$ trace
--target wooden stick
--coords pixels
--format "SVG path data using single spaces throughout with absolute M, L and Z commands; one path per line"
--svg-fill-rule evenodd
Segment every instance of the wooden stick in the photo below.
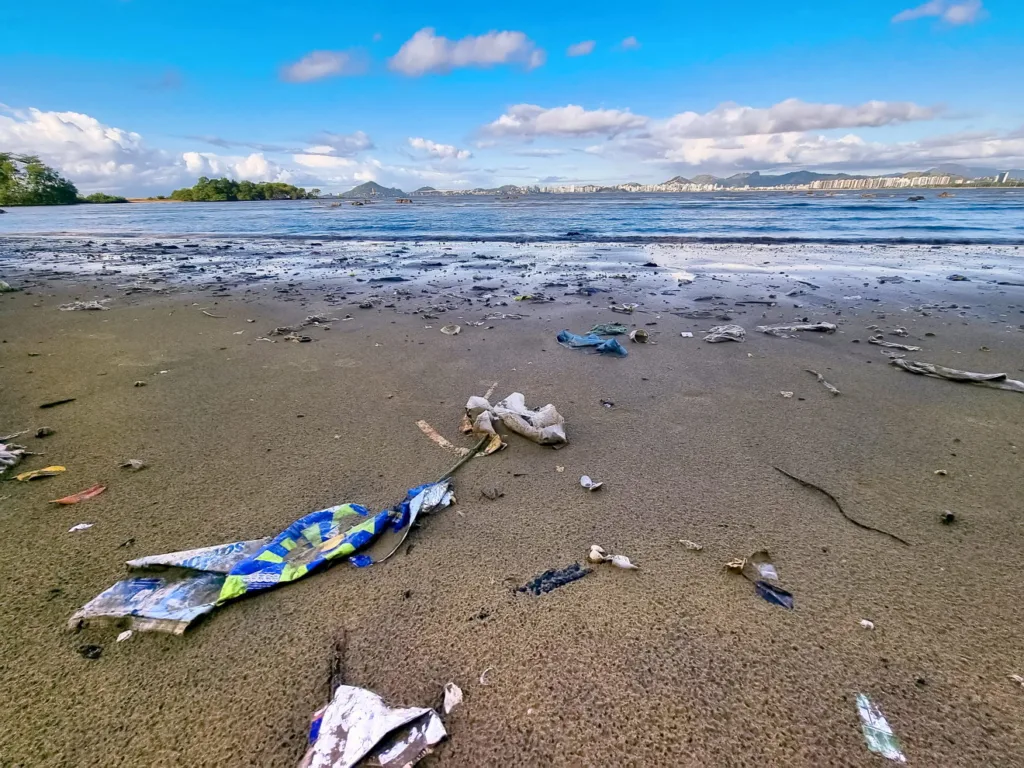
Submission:
M 819 373 L 811 369 L 804 369 L 809 373 L 817 377 L 818 381 L 831 393 L 836 396 L 840 395 L 841 393 L 836 387 L 831 384 Z

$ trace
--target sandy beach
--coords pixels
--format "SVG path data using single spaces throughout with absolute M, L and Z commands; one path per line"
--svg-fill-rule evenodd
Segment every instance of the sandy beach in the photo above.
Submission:
M 0 482 L 0 719 L 0 766 L 294 766 L 305 750 L 310 715 L 327 701 L 332 645 L 345 634 L 345 683 L 371 689 L 396 706 L 437 706 L 445 682 L 461 685 L 466 701 L 446 719 L 449 737 L 423 766 L 803 766 L 888 764 L 865 746 L 855 699 L 865 693 L 884 712 L 912 766 L 1024 766 L 1024 689 L 1009 676 L 1024 675 L 1024 641 L 1020 629 L 1024 535 L 1024 395 L 907 374 L 893 366 L 870 336 L 924 348 L 907 358 L 1024 379 L 1024 280 L 1015 247 L 649 246 L 277 243 L 248 264 L 235 241 L 93 242 L 36 238 L 15 243 L 0 263 L 0 276 L 21 291 L 0 295 L 0 434 L 32 430 L 17 440 L 36 452 L 17 471 L 63 464 L 64 475 L 29 483 Z M 347 500 L 381 510 L 447 470 L 456 458 L 419 431 L 421 419 L 460 447 L 473 444 L 457 432 L 466 399 L 493 389 L 495 399 L 521 391 L 531 406 L 553 403 L 565 418 L 569 444 L 557 452 L 510 434 L 506 451 L 470 462 L 455 476 L 456 505 L 426 519 L 395 558 L 366 570 L 340 563 L 297 582 L 225 606 L 180 637 L 140 632 L 121 644 L 112 628 L 67 629 L 72 613 L 123 575 L 128 558 L 273 535 L 305 513 Z M 554 336 L 613 321 L 649 331 L 653 344 L 629 343 L 623 359 L 563 348 Z M 547 569 L 583 562 L 595 543 L 640 565 L 635 572 L 598 564 L 587 577 L 536 598 L 513 590 Z M 796 609 L 773 606 L 723 564 L 768 549 Z M 727 321 L 671 314 L 705 310 L 746 328 L 744 343 L 705 344 L 703 331 Z M 837 333 L 772 337 L 756 325 L 804 320 L 837 323 Z M 904 538 L 910 546 L 849 523 L 824 496 L 781 475 L 776 466 L 829 490 L 851 517 Z M 312 342 L 291 344 L 267 333 L 313 314 L 337 319 L 301 330 Z M 47 503 L 98 483 L 107 492 L 71 507 Z M 106 300 L 107 311 L 60 311 L 74 300 Z M 594 494 L 579 487 L 583 473 L 606 484 Z M 843 394 L 833 397 L 806 369 L 818 371 Z M 138 473 L 118 467 L 134 457 L 149 465 Z M 78 653 L 87 643 L 103 647 L 97 660 Z M 633 314 L 611 312 L 612 303 L 637 303 Z M 514 301 L 516 295 L 540 293 L 552 301 Z M 64 397 L 75 401 L 44 411 L 38 405 Z M 581 283 L 605 290 L 580 296 Z

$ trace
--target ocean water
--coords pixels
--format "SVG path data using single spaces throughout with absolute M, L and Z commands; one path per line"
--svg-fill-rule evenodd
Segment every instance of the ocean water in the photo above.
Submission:
M 624 242 L 794 242 L 968 244 L 1024 244 L 1024 188 L 956 191 L 954 197 L 940 198 L 936 190 L 879 192 L 876 198 L 863 198 L 860 192 L 816 193 L 755 193 L 542 195 L 502 201 L 489 196 L 417 198 L 410 204 L 381 201 L 363 206 L 317 201 L 210 203 L 166 203 L 57 207 L 9 208 L 0 218 L 0 236 L 78 235 L 104 237 L 203 236 L 313 238 L 329 240 L 554 242 L 561 241 Z M 911 194 L 924 194 L 924 201 L 907 200 Z

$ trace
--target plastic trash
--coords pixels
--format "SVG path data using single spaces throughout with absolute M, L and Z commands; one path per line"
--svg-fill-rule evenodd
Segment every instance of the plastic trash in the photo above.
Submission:
M 310 728 L 310 745 L 298 768 L 351 768 L 370 756 L 383 768 L 408 768 L 432 751 L 432 747 L 448 736 L 438 714 L 431 708 L 390 708 L 377 694 L 362 688 L 339 685 L 329 704 L 314 714 Z
M 763 333 L 784 338 L 788 338 L 792 334 L 798 332 L 812 332 L 835 333 L 837 329 L 837 325 L 826 322 L 819 322 L 816 323 L 780 324 L 765 326 L 757 326 L 756 330 Z
M 75 525 L 68 529 L 68 532 L 78 532 L 82 531 L 87 530 L 95 525 L 91 523 L 80 523 Z
M 27 449 L 23 446 L 7 443 L 0 443 L 0 475 L 2 475 L 6 470 L 15 466 L 22 460 Z
M 862 730 L 869 750 L 885 757 L 890 760 L 905 763 L 907 759 L 902 752 L 897 738 L 880 710 L 863 694 L 857 694 L 857 707 L 862 723 Z
M 65 311 L 104 311 L 110 308 L 105 306 L 104 302 L 98 301 L 82 302 L 84 301 L 76 301 L 71 303 L 60 305 L 58 310 Z
M 417 518 L 454 502 L 449 479 L 411 489 L 401 503 L 374 515 L 358 504 L 342 504 L 303 516 L 275 538 L 244 541 L 141 558 L 126 563 L 132 574 L 104 591 L 76 612 L 68 622 L 73 630 L 89 622 L 130 619 L 132 630 L 183 633 L 191 623 L 229 600 L 296 580 L 335 560 L 346 559 L 360 567 L 374 564 L 376 557 L 392 550 Z
M 98 496 L 106 490 L 105 486 L 98 484 L 80 492 L 58 499 L 52 500 L 50 503 L 65 505 L 75 504 Z
M 125 630 L 118 634 L 115 642 L 120 643 L 126 641 L 132 637 L 134 633 L 133 630 Z
M 467 416 L 474 421 L 484 412 L 488 412 L 508 429 L 541 445 L 560 445 L 568 442 L 564 427 L 564 420 L 553 404 L 549 404 L 533 411 L 526 407 L 524 394 L 515 392 L 493 406 L 487 399 L 480 397 L 470 397 L 466 405 Z
M 603 335 L 618 335 L 627 333 L 627 328 L 623 325 L 615 323 L 605 323 L 601 324 L 598 324 L 591 328 L 588 334 Z
M 745 558 L 733 560 L 726 564 L 726 568 L 742 575 L 754 584 L 755 590 L 761 597 L 767 601 L 791 610 L 794 608 L 794 599 L 792 594 L 786 590 L 769 582 L 778 580 L 778 574 L 767 550 L 759 550 Z
M 635 329 L 629 333 L 630 340 L 636 343 L 646 343 L 649 341 L 650 337 L 649 333 L 645 330 L 641 329 Z
M 862 619 L 859 623 L 861 627 L 867 630 L 872 630 L 876 627 L 872 621 L 866 619 Z
M 139 471 L 147 467 L 147 464 L 141 460 L 135 459 L 131 459 L 119 465 L 120 467 L 134 471 Z
M 681 332 L 681 337 L 684 338 L 693 338 L 694 334 L 691 332 Z
M 693 541 L 685 539 L 680 539 L 679 543 L 683 544 L 686 549 L 694 551 L 703 551 L 703 546 Z
M 632 303 L 624 303 L 619 305 L 613 304 L 609 306 L 610 311 L 626 314 L 632 314 L 638 306 L 638 304 Z
M 591 573 L 591 569 L 581 567 L 578 562 L 560 569 L 551 569 L 543 573 L 516 589 L 517 592 L 528 593 L 538 596 L 582 578 Z
M 744 341 L 746 333 L 744 329 L 738 325 L 731 324 L 712 327 L 704 338 L 704 342 L 717 343 L 731 341 L 741 342 Z
M 635 570 L 640 568 L 635 565 L 625 555 L 610 555 L 599 545 L 593 544 L 588 555 L 588 560 L 593 563 L 608 562 L 622 569 Z
M 901 359 L 892 359 L 891 364 L 911 373 L 938 378 L 961 383 L 967 383 L 997 389 L 1024 393 L 1024 381 L 1009 379 L 1007 373 L 978 373 L 945 367 L 931 363 Z
M 25 482 L 53 476 L 65 472 L 66 468 L 62 466 L 52 466 L 41 469 L 35 470 L 22 473 L 15 476 L 16 481 Z
M 920 351 L 922 348 L 918 346 L 910 345 L 906 345 L 898 343 L 886 341 L 880 333 L 868 339 L 868 343 L 878 346 L 906 351 Z
M 610 354 L 623 357 L 629 354 L 616 339 L 604 339 L 592 334 L 584 336 L 574 334 L 567 330 L 561 330 L 556 337 L 559 344 L 568 348 L 594 347 L 595 352 L 602 354 Z
M 629 561 L 629 558 L 623 555 L 612 555 L 605 560 L 610 562 L 617 567 L 624 569 L 630 569 L 635 570 L 640 568 Z
M 443 326 L 440 330 L 443 334 L 450 335 L 458 335 L 461 331 L 461 327 L 456 324 L 450 324 Z
M 595 482 L 587 475 L 583 475 L 580 480 L 580 485 L 585 489 L 592 492 L 599 490 L 603 486 L 603 482 Z
M 454 708 L 462 703 L 463 699 L 463 692 L 454 682 L 450 682 L 445 685 L 444 692 L 444 699 L 443 708 L 445 715 L 449 714 Z
M 0 280 L 0 293 L 16 292 L 18 289 L 11 286 L 10 284 L 3 280 Z

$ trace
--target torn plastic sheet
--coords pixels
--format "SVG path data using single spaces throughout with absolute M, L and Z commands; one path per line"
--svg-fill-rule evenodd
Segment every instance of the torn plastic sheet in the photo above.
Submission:
M 21 461 L 25 454 L 26 447 L 9 443 L 0 443 L 0 476 L 8 469 L 15 466 Z
M 901 359 L 891 359 L 891 364 L 911 373 L 949 380 L 962 383 L 968 383 L 991 388 L 1024 393 L 1024 381 L 1009 379 L 1007 373 L 978 373 L 945 367 L 931 363 Z
M 837 325 L 826 322 L 819 322 L 817 323 L 779 324 L 764 326 L 757 326 L 756 330 L 763 333 L 784 338 L 788 338 L 792 334 L 798 332 L 812 332 L 835 333 L 837 329 Z
M 413 765 L 432 750 L 433 746 L 448 736 L 437 712 L 428 708 L 392 708 L 386 705 L 381 697 L 370 691 L 352 686 L 340 685 L 330 703 L 314 714 L 310 729 L 310 745 L 298 768 L 351 768 L 368 756 L 384 768 L 405 768 Z
M 581 567 L 579 563 L 573 563 L 565 568 L 548 570 L 516 589 L 517 592 L 525 593 L 529 592 L 536 596 L 544 594 L 581 578 L 591 573 L 591 569 Z
M 412 488 L 400 504 L 374 515 L 358 504 L 343 504 L 306 515 L 272 539 L 243 541 L 140 558 L 125 564 L 135 572 L 94 598 L 71 617 L 68 627 L 76 628 L 90 622 L 127 620 L 134 630 L 182 634 L 192 622 L 229 600 L 295 580 L 336 559 L 348 558 L 355 566 L 366 566 L 378 561 L 378 551 L 392 551 L 404 538 L 405 533 L 418 516 L 450 505 L 454 500 L 449 480 Z
M 483 424 L 479 421 L 481 414 L 488 412 L 508 429 L 541 445 L 560 445 L 568 442 L 564 427 L 564 420 L 553 404 L 548 404 L 537 410 L 527 408 L 524 395 L 515 392 L 493 406 L 486 398 L 475 396 L 468 399 L 466 406 L 467 415 L 474 422 L 474 429 L 477 424 Z
M 857 707 L 862 723 L 862 730 L 869 750 L 897 762 L 906 763 L 906 758 L 903 754 L 898 740 L 879 708 L 873 704 L 865 694 L 857 694 Z
M 744 341 L 746 333 L 744 329 L 738 325 L 731 324 L 712 327 L 704 338 L 704 342 L 717 343 L 731 341 L 741 342 Z
M 794 609 L 794 599 L 792 594 L 786 590 L 770 582 L 778 580 L 779 576 L 767 550 L 759 550 L 745 558 L 731 561 L 726 564 L 727 568 L 742 575 L 748 580 L 754 584 L 756 592 L 767 601 L 790 610 Z
M 574 349 L 586 347 L 594 347 L 596 353 L 613 355 L 623 357 L 629 354 L 616 339 L 603 339 L 596 335 L 590 334 L 583 336 L 571 333 L 567 330 L 563 330 L 558 333 L 557 338 L 558 343 L 565 347 Z

